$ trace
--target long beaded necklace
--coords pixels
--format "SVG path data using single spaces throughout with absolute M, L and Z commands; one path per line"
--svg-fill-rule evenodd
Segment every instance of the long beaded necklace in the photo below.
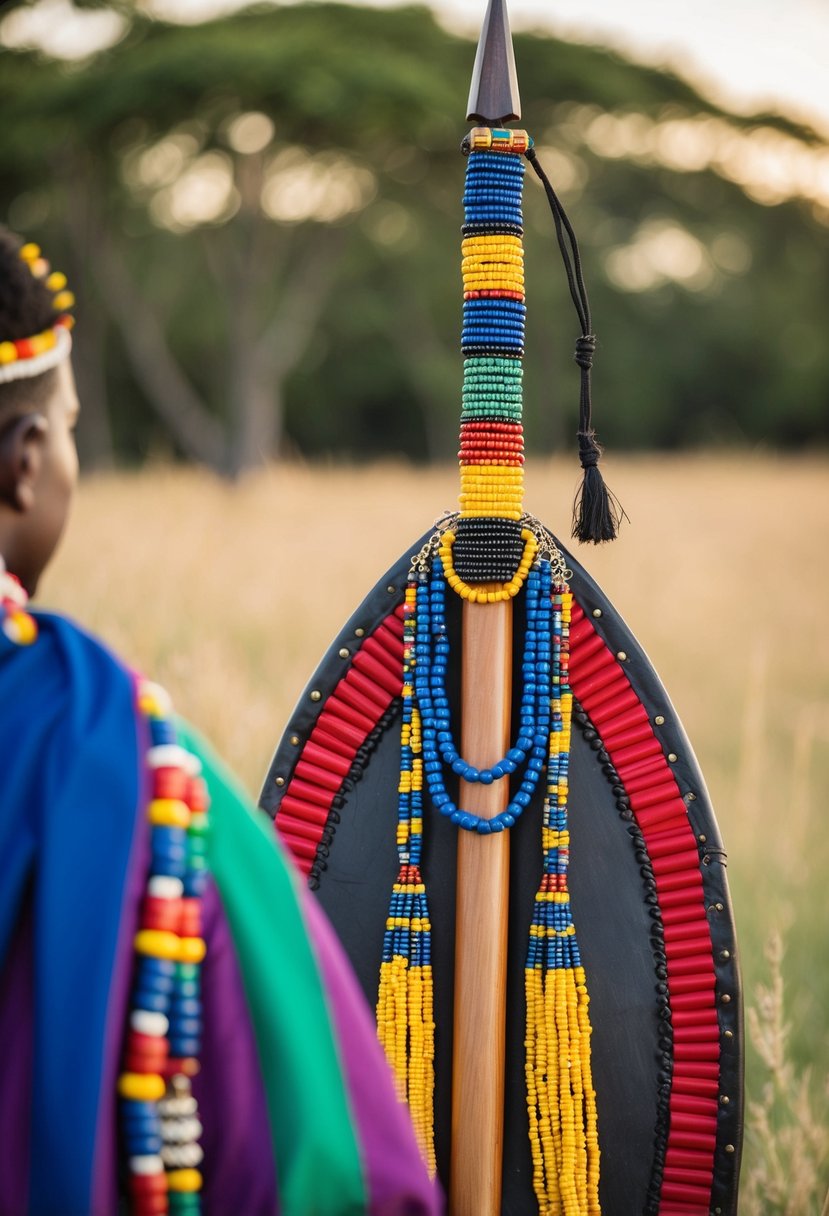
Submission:
M 127 1185 L 133 1216 L 200 1216 L 203 1153 L 198 1141 L 201 1131 L 196 1100 L 191 1091 L 191 1078 L 198 1072 L 202 1025 L 199 966 L 204 956 L 201 903 L 207 880 L 207 794 L 196 757 L 178 745 L 170 700 L 162 688 L 144 681 L 139 686 L 138 705 L 148 724 L 150 740 L 146 763 L 151 776 L 151 797 L 146 811 L 151 828 L 151 863 L 135 941 L 136 960 L 122 1073 L 118 1082 L 120 1124 L 126 1159 Z
M 550 688 L 549 637 L 538 615 L 541 596 L 549 597 L 550 563 L 542 562 L 529 573 L 526 583 L 527 623 L 522 667 L 524 680 L 520 711 L 519 736 L 505 756 L 487 769 L 478 769 L 460 757 L 453 742 L 445 681 L 450 645 L 445 620 L 445 583 L 440 566 L 435 561 L 428 586 L 424 575 L 417 583 L 418 625 L 416 640 L 415 688 L 423 723 L 424 769 L 433 805 L 459 827 L 481 833 L 497 832 L 513 825 L 530 800 L 544 765 L 548 737 Z M 508 776 L 527 764 L 519 787 L 505 810 L 490 820 L 459 809 L 446 791 L 442 770 L 443 763 L 466 781 L 488 784 Z

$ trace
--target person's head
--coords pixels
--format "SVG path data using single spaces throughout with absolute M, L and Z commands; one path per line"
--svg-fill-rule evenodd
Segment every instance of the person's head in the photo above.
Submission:
M 31 595 L 54 552 L 64 528 L 77 475 L 77 457 L 73 433 L 79 407 L 69 355 L 70 342 L 65 311 L 73 302 L 62 275 L 51 274 L 35 246 L 27 245 L 0 227 L 0 552 L 8 570 L 17 576 Z

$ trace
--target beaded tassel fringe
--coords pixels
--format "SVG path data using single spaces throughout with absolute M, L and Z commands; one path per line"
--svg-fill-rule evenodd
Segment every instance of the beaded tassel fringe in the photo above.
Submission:
M 404 608 L 403 710 L 401 732 L 401 767 L 398 794 L 397 848 L 401 868 L 392 891 L 384 939 L 377 1009 L 378 1036 L 395 1073 L 401 1099 L 407 1101 L 421 1151 L 432 1178 L 436 1172 L 434 1141 L 434 1024 L 431 955 L 431 929 L 425 888 L 420 872 L 422 837 L 422 793 L 423 769 L 420 715 L 414 700 L 415 631 L 416 627 L 416 584 L 408 584 Z
M 592 1216 L 599 1213 L 599 1153 L 596 1107 L 591 1068 L 589 1000 L 572 918 L 567 879 L 569 860 L 569 833 L 567 823 L 568 775 L 572 704 L 568 678 L 569 632 L 572 596 L 565 586 L 557 586 L 552 597 L 552 710 L 546 793 L 543 815 L 544 874 L 535 899 L 525 974 L 526 998 L 526 1078 L 534 1187 L 541 1216 Z

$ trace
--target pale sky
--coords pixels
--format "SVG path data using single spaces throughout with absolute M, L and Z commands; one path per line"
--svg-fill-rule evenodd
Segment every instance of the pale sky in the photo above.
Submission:
M 614 46 L 640 60 L 670 65 L 730 107 L 744 111 L 775 109 L 813 124 L 829 139 L 829 0 L 666 0 L 509 0 L 513 28 L 543 29 L 574 39 Z M 119 19 L 107 11 L 72 12 L 68 0 L 39 0 L 26 8 L 13 11 L 0 25 L 0 38 L 10 44 L 37 42 L 55 54 L 80 55 L 117 37 Z M 163 16 L 185 21 L 198 21 L 242 6 L 239 0 L 148 0 L 145 6 Z M 485 0 L 436 0 L 432 7 L 446 26 L 474 35 L 480 27 Z

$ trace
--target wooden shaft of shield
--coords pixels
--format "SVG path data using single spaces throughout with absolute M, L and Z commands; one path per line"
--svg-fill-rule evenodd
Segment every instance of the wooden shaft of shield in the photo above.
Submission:
M 503 1142 L 507 946 L 510 837 L 506 830 L 489 836 L 461 830 L 459 834 L 457 868 L 450 1210 L 453 1216 L 500 1216 Z M 489 604 L 464 603 L 463 618 L 461 738 L 463 756 L 480 769 L 496 762 L 509 748 L 512 671 L 512 601 Z M 487 785 L 461 783 L 460 804 L 464 809 L 490 819 L 505 809 L 509 795 L 507 780 Z

